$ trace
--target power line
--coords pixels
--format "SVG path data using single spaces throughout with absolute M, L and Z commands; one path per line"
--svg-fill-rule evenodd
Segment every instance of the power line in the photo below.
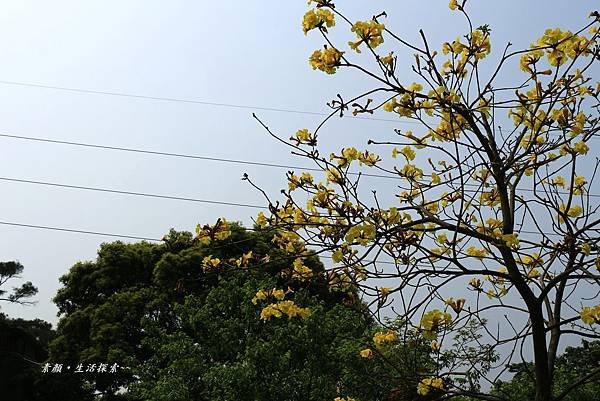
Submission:
M 318 172 L 322 172 L 322 169 L 293 165 L 259 162 L 236 159 L 214 157 L 177 153 L 157 151 L 144 149 L 94 144 L 79 142 L 67 141 L 45 138 L 34 137 L 0 133 L 0 137 L 40 142 L 84 147 L 108 150 L 147 154 L 162 156 L 183 158 L 210 161 L 236 164 L 249 165 L 294 170 L 298 170 Z M 360 173 L 361 176 L 392 179 L 398 179 L 399 177 L 392 175 L 375 174 L 365 173 Z M 359 175 L 359 173 L 353 172 L 349 172 L 350 175 Z
M 148 100 L 152 100 L 193 104 L 242 109 L 258 110 L 297 114 L 323 116 L 328 116 L 330 113 L 291 109 L 268 107 L 216 102 L 202 100 L 145 95 L 133 94 L 122 92 L 105 91 L 68 87 L 22 82 L 0 80 L 0 84 L 65 91 L 78 93 L 104 95 Z M 390 122 L 405 124 L 418 124 L 417 122 L 411 121 L 399 121 L 394 119 L 390 119 L 371 117 L 355 116 L 345 113 L 343 117 L 357 119 Z
M 73 189 L 92 191 L 126 195 L 147 197 L 174 200 L 220 205 L 240 207 L 260 209 L 267 210 L 268 208 L 263 206 L 241 203 L 192 198 L 166 195 L 162 195 L 138 192 L 117 190 L 111 189 L 65 184 L 42 181 L 29 180 L 23 179 L 4 177 L 0 177 L 0 181 L 23 183 L 48 186 Z
M 73 229 L 58 227 L 37 225 L 18 223 L 12 222 L 0 221 L 0 225 L 12 226 L 29 228 L 47 230 L 84 234 L 102 236 L 121 238 L 142 240 L 151 241 L 161 242 L 161 239 L 145 237 L 129 235 L 118 234 L 101 232 Z
M 322 169 L 292 165 L 251 161 L 245 160 L 214 157 L 158 151 L 143 149 L 104 145 L 44 138 L 0 133 L 0 137 L 46 143 L 85 147 L 90 148 L 146 154 L 171 157 L 184 158 L 225 163 L 260 166 L 265 167 L 316 172 L 323 172 Z M 403 178 L 396 175 L 386 174 L 382 174 L 347 172 L 348 175 L 377 178 L 394 179 L 398 180 Z M 528 192 L 534 192 L 533 189 L 523 188 L 519 191 Z M 592 197 L 600 197 L 600 194 L 586 194 Z M 477 184 L 465 184 L 465 186 L 480 186 Z M 565 191 L 559 194 L 568 195 Z M 465 192 L 477 192 L 475 191 L 465 190 Z
M 0 80 L 0 84 L 27 87 L 56 90 L 78 93 L 102 95 L 120 97 L 148 100 L 194 104 L 242 109 L 270 111 L 276 112 L 297 114 L 323 116 L 328 116 L 332 113 L 317 112 L 293 109 L 257 106 L 208 101 L 203 100 L 157 96 L 134 94 L 123 92 L 119 92 L 69 87 L 35 83 L 24 82 L 4 80 Z M 342 117 L 355 119 L 397 123 L 401 124 L 422 125 L 417 121 L 410 121 L 373 117 L 357 116 L 347 113 Z M 596 136 L 591 139 L 598 139 Z
M 102 232 L 86 230 L 65 228 L 64 227 L 46 226 L 2 221 L 1 221 L 0 220 L 0 225 L 28 228 L 71 233 L 92 235 L 109 237 L 131 239 L 156 242 L 162 242 L 165 240 L 156 238 L 130 235 L 119 234 Z M 251 241 L 251 237 L 231 243 L 225 243 L 217 247 L 219 248 L 225 247 L 241 243 Z M 394 262 L 387 261 L 369 260 L 365 259 L 364 262 L 369 263 L 377 263 L 382 264 L 395 265 Z M 316 254 L 320 258 L 333 260 L 333 257 L 328 255 Z M 255 231 L 254 229 L 241 227 L 244 231 Z M 429 267 L 429 265 L 420 265 L 424 267 Z
M 202 203 L 215 204 L 240 207 L 268 210 L 268 208 L 264 206 L 240 203 L 209 200 L 162 195 L 153 194 L 109 189 L 56 183 L 47 182 L 4 177 L 0 177 L 1 181 L 32 184 L 72 189 L 85 190 L 118 194 L 147 197 L 194 202 Z M 539 232 L 524 230 L 519 230 L 518 233 L 531 234 L 544 234 Z M 547 233 L 544 235 L 562 237 L 560 234 L 552 233 Z M 249 231 L 254 231 L 251 229 L 245 229 Z M 142 239 L 146 239 L 148 238 L 136 237 Z

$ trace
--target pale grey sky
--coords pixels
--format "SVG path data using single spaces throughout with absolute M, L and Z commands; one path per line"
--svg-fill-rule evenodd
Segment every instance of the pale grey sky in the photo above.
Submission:
M 32 1 L 0 1 L 0 80 L 226 103 L 325 112 L 325 103 L 340 93 L 350 95 L 370 86 L 365 80 L 345 71 L 332 76 L 310 70 L 307 61 L 311 51 L 323 45 L 318 35 L 304 36 L 299 26 L 307 1 L 186 1 L 174 0 Z M 0 84 L 0 133 L 268 162 L 299 164 L 251 118 L 252 110 L 78 93 Z M 0 177 L 7 177 L 254 204 L 263 202 L 258 193 L 239 180 L 245 171 L 272 195 L 285 186 L 284 170 L 97 150 L 0 138 Z M 16 222 L 159 238 L 172 227 L 186 231 L 222 216 L 248 224 L 255 210 L 44 187 L 1 181 L 0 221 Z M 56 309 L 50 300 L 58 288 L 58 280 L 76 261 L 94 259 L 99 244 L 112 238 L 12 227 L 0 225 L 0 260 L 19 260 L 25 267 L 24 277 L 40 288 L 37 307 L 0 306 L 10 316 L 57 321 Z M 475 25 L 491 24 L 494 55 L 508 41 L 523 47 L 549 27 L 573 29 L 584 25 L 596 1 L 479 1 L 469 4 Z M 384 9 L 388 12 L 387 26 L 409 39 L 416 39 L 421 27 L 435 46 L 466 31 L 463 19 L 448 10 L 447 1 L 352 1 L 339 2 L 351 19 L 366 19 Z M 320 136 L 327 152 L 350 143 L 364 146 L 368 137 L 386 137 L 401 123 L 343 119 L 331 122 Z M 263 121 L 285 137 L 303 127 L 313 127 L 321 118 L 308 115 L 258 111 Z

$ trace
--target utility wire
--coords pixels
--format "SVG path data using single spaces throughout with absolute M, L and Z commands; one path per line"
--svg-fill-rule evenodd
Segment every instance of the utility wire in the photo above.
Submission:
M 91 94 L 130 98 L 139 99 L 194 104 L 242 109 L 270 111 L 276 112 L 322 116 L 328 116 L 332 113 L 317 112 L 293 109 L 234 104 L 193 99 L 153 96 L 110 91 L 96 90 L 34 83 L 4 80 L 0 80 L 0 84 L 7 85 L 47 89 L 87 94 Z M 400 124 L 420 125 L 421 123 L 417 121 L 410 121 L 373 117 L 357 116 L 347 113 L 342 117 L 356 119 L 389 122 Z M 598 139 L 598 137 L 594 137 L 591 139 Z
M 328 116 L 330 113 L 308 111 L 304 110 L 278 108 L 225 103 L 200 100 L 192 99 L 142 95 L 122 92 L 103 91 L 69 87 L 57 86 L 42 84 L 12 81 L 0 80 L 0 84 L 18 86 L 39 88 L 56 90 L 88 94 L 95 94 L 140 99 L 195 104 L 242 109 L 258 110 L 298 114 L 322 116 Z M 401 124 L 418 124 L 417 122 L 411 121 L 399 121 L 394 119 L 390 119 L 371 117 L 355 116 L 345 113 L 343 117 L 366 120 L 400 123 Z
M 85 230 L 65 228 L 63 227 L 47 226 L 2 221 L 0 221 L 0 225 L 11 226 L 54 231 L 101 236 L 130 239 L 157 242 L 162 242 L 165 240 L 163 239 L 130 235 L 118 234 Z M 234 245 L 240 243 L 247 242 L 253 240 L 252 238 L 249 238 L 231 243 L 224 243 L 216 248 L 220 248 Z M 364 260 L 364 262 L 371 263 L 386 264 L 395 266 L 395 262 L 372 260 Z M 317 254 L 318 258 L 333 260 L 333 256 Z M 249 228 L 242 228 L 246 231 L 256 231 L 256 230 Z M 429 265 L 420 265 L 424 267 L 429 267 Z M 549 235 L 556 235 L 554 234 L 546 234 Z
M 40 185 L 64 188 L 84 190 L 110 193 L 128 195 L 175 200 L 201 203 L 250 208 L 268 210 L 268 208 L 264 206 L 249 204 L 202 199 L 174 196 L 153 194 L 147 193 L 129 191 L 125 191 L 94 187 L 82 186 L 49 182 L 5 177 L 0 177 L 0 181 L 23 183 Z
M 3 177 L 0 177 L 0 180 L 12 182 L 50 186 L 73 189 L 86 190 L 111 193 L 140 196 L 170 199 L 215 204 L 219 204 L 231 206 L 253 208 L 265 210 L 269 208 L 262 206 L 238 203 L 207 200 L 158 195 L 143 193 L 132 192 L 90 187 L 77 186 L 73 185 L 53 183 L 41 181 L 26 180 Z M 562 237 L 562 235 L 554 233 L 542 233 L 534 231 L 524 230 L 518 230 L 519 233 L 530 234 L 534 235 L 539 234 Z M 245 231 L 255 231 L 252 229 L 246 228 Z M 133 238 L 146 239 L 150 238 L 137 237 Z
M 66 141 L 48 138 L 33 137 L 3 133 L 0 133 L 0 137 L 46 143 L 85 147 L 98 149 L 128 152 L 153 155 L 182 158 L 210 161 L 216 162 L 267 167 L 294 170 L 318 172 L 322 172 L 322 169 L 292 165 L 251 161 L 236 159 L 212 157 L 206 156 L 176 153 L 157 151 L 152 150 L 95 144 L 70 141 Z M 393 179 L 397 180 L 402 178 L 396 175 L 348 172 L 349 175 L 378 178 Z M 520 191 L 527 192 L 534 192 L 533 189 L 522 188 Z M 586 194 L 592 197 L 600 197 L 600 194 Z M 464 185 L 477 187 L 477 184 L 467 184 Z M 559 194 L 568 195 L 568 193 L 562 192 Z M 473 191 L 465 190 L 465 192 L 477 192 Z
M 18 223 L 12 222 L 0 221 L 0 225 L 12 226 L 46 230 L 84 234 L 102 236 L 121 238 L 142 240 L 159 242 L 162 241 L 161 239 L 145 237 L 129 235 L 118 234 L 101 232 L 73 229 L 58 227 L 37 225 Z
M 320 169 L 307 167 L 270 163 L 233 159 L 223 158 L 177 153 L 166 152 L 135 148 L 131 148 L 78 142 L 57 140 L 55 139 L 34 137 L 0 133 L 0 137 L 25 140 L 40 142 L 59 144 L 109 150 L 147 154 L 172 157 L 184 158 L 209 161 L 247 165 L 252 165 L 296 170 L 300 170 L 320 172 Z M 388 175 L 371 175 L 383 178 L 396 178 L 396 177 Z

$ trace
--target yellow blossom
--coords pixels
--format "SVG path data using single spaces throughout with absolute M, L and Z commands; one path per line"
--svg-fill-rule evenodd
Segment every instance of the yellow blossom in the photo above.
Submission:
M 558 176 L 554 178 L 553 177 L 552 184 L 558 187 L 564 188 L 565 186 L 565 178 L 561 176 Z
M 480 279 L 476 278 L 472 278 L 469 282 L 469 285 L 475 289 L 481 290 L 480 289 L 482 288 L 482 284 Z
M 502 240 L 504 240 L 507 246 L 514 250 L 518 249 L 519 247 L 519 243 L 518 234 L 516 233 L 511 233 L 513 234 L 508 234 L 502 235 Z
M 411 161 L 414 160 L 415 156 L 415 153 L 413 149 L 409 146 L 406 146 L 402 148 L 399 153 L 400 153 L 405 156 L 407 160 Z M 395 157 L 393 153 L 392 155 L 394 157 Z
M 562 203 L 559 209 L 562 213 L 566 213 L 569 217 L 575 218 L 580 216 L 583 212 L 583 208 L 579 205 L 577 205 L 571 206 L 567 211 L 566 209 L 566 205 Z M 562 223 L 563 221 L 562 217 L 559 214 L 559 223 Z
M 197 239 L 203 244 L 209 244 L 213 239 L 218 240 L 223 240 L 229 237 L 231 234 L 227 220 L 223 218 L 219 218 L 216 224 L 211 226 L 207 224 L 203 226 L 198 224 L 196 228 Z
M 204 271 L 210 271 L 216 268 L 220 265 L 221 261 L 219 258 L 212 258 L 212 254 L 208 256 L 204 257 L 203 260 Z
M 268 295 L 268 291 L 264 290 L 259 290 L 255 295 L 252 300 L 252 303 L 256 305 L 258 302 L 266 299 Z
M 455 299 L 451 297 L 445 301 L 446 305 L 450 306 L 453 309 L 455 313 L 459 314 L 462 310 L 465 304 L 466 300 L 463 298 L 459 298 L 455 300 Z
M 392 343 L 396 341 L 397 337 L 397 336 L 396 332 L 392 331 L 387 331 L 385 332 L 380 332 L 376 333 L 373 337 L 373 341 L 378 347 L 384 344 Z
M 573 150 L 577 153 L 581 155 L 584 155 L 588 153 L 589 149 L 589 148 L 587 145 L 584 141 L 579 141 L 581 142 L 578 142 L 574 145 Z
M 302 23 L 302 28 L 305 35 L 311 30 L 319 26 L 325 25 L 328 27 L 332 27 L 335 25 L 334 14 L 329 10 L 323 8 L 319 8 L 316 10 L 310 10 L 304 15 Z
M 427 395 L 432 388 L 439 389 L 443 389 L 444 387 L 443 379 L 439 378 L 424 378 L 418 383 L 417 388 L 417 393 L 420 395 Z
M 379 60 L 385 65 L 389 67 L 390 69 L 393 68 L 393 61 L 394 63 L 393 53 L 391 52 L 387 55 L 382 57 L 381 56 Z
M 294 302 L 290 300 L 281 301 L 266 306 L 261 312 L 261 320 L 268 320 L 273 317 L 278 318 L 282 317 L 284 314 L 288 316 L 288 320 L 294 317 L 300 317 L 304 319 L 308 318 L 312 312 L 307 308 L 302 308 L 297 306 Z
M 580 316 L 583 322 L 589 325 L 597 324 L 600 323 L 600 305 L 597 305 L 593 307 L 583 307 L 582 311 L 580 312 Z
M 421 328 L 427 331 L 436 331 L 442 328 L 447 327 L 452 323 L 452 318 L 450 314 L 443 312 L 438 309 L 434 309 L 425 313 L 422 318 L 420 324 Z
M 366 43 L 370 48 L 375 48 L 384 42 L 382 33 L 385 28 L 384 24 L 380 24 L 373 20 L 367 21 L 359 21 L 353 24 L 351 31 L 357 34 L 358 40 L 354 42 L 350 41 L 349 46 L 358 53 L 362 51 L 358 48 L 362 43 Z
M 239 258 L 236 261 L 236 265 L 239 267 L 243 266 L 247 266 L 253 255 L 253 253 L 252 251 L 248 251 L 250 252 L 244 254 Z
M 581 251 L 584 255 L 589 256 L 591 252 L 591 247 L 589 243 L 585 242 L 586 243 L 581 244 Z
M 311 278 L 313 274 L 312 269 L 304 265 L 302 259 L 298 258 L 294 260 L 293 265 L 293 273 L 292 277 L 297 279 L 304 280 Z
M 486 249 L 482 248 L 478 248 L 474 246 L 470 246 L 466 251 L 467 255 L 474 257 L 482 261 L 484 257 L 488 255 L 489 252 Z
M 418 149 L 422 149 L 426 147 L 426 141 L 429 137 L 429 135 L 424 136 L 426 137 L 420 138 L 416 137 L 412 132 L 413 131 L 406 131 L 405 136 L 408 139 L 410 139 L 415 142 L 414 146 Z
M 259 227 L 264 228 L 267 226 L 268 222 L 267 218 L 266 217 L 263 212 L 259 212 L 256 219 L 256 223 Z
M 308 129 L 304 128 L 297 131 L 294 136 L 293 135 L 290 139 L 296 142 L 298 145 L 303 144 L 308 145 L 312 145 L 312 146 L 316 145 L 316 138 Z
M 310 66 L 314 69 L 318 69 L 329 74 L 334 74 L 340 64 L 341 58 L 344 52 L 342 52 L 332 47 L 328 47 L 323 50 L 315 50 L 310 57 L 309 62 Z
M 417 167 L 413 164 L 407 164 L 399 171 L 402 176 L 403 176 L 410 180 L 415 180 L 419 179 L 423 177 L 423 171 L 419 168 Z
M 420 84 L 414 82 L 408 87 L 408 91 L 415 92 L 419 92 L 423 90 L 423 86 Z
M 363 349 L 365 350 L 360 351 L 360 355 L 362 358 L 369 359 L 373 357 L 373 351 L 369 348 Z

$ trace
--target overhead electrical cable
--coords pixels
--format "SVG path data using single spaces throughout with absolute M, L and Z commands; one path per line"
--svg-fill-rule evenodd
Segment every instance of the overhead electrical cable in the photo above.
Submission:
M 155 241 L 159 242 L 163 240 L 161 239 L 130 235 L 126 235 L 120 234 L 92 231 L 50 226 L 28 224 L 4 221 L 0 221 L 0 225 L 12 226 L 30 228 L 36 229 L 57 231 L 92 235 L 112 237 L 118 238 L 135 239 L 140 240 Z
M 71 141 L 67 141 L 49 138 L 44 138 L 27 136 L 4 133 L 0 133 L 1 138 L 24 140 L 45 143 L 84 147 L 105 150 L 128 152 L 161 156 L 192 159 L 216 162 L 276 168 L 292 170 L 318 172 L 323 172 L 322 169 L 301 166 L 252 161 L 236 159 L 187 154 L 160 151 L 136 148 L 105 145 Z M 403 178 L 397 175 L 387 174 L 360 173 L 356 172 L 347 172 L 348 175 L 377 178 L 392 179 L 398 180 Z M 519 190 L 525 192 L 534 192 L 534 190 L 526 188 L 520 188 Z M 479 187 L 477 184 L 470 184 L 466 183 L 465 186 Z M 587 194 L 591 197 L 600 197 L 600 194 Z M 465 190 L 465 192 L 477 192 L 475 191 Z M 569 193 L 561 192 L 563 196 Z
M 119 92 L 78 88 L 23 82 L 0 80 L 0 84 L 56 90 L 87 94 L 91 94 L 130 98 L 159 101 L 173 102 L 223 107 L 242 109 L 269 111 L 277 112 L 309 115 L 322 116 L 328 116 L 330 113 L 291 109 L 248 105 L 209 101 L 194 99 L 154 96 L 127 93 L 123 92 Z M 410 121 L 400 121 L 393 119 L 378 118 L 374 117 L 355 116 L 348 112 L 342 117 L 357 119 L 390 122 L 405 124 L 418 124 L 418 122 Z
M 56 187 L 82 190 L 102 192 L 117 194 L 137 196 L 175 200 L 211 204 L 259 209 L 267 210 L 268 208 L 264 206 L 242 203 L 193 198 L 176 196 L 153 194 L 140 192 L 126 191 L 94 187 L 74 185 L 41 181 L 4 177 L 0 177 L 1 181 L 32 184 Z

